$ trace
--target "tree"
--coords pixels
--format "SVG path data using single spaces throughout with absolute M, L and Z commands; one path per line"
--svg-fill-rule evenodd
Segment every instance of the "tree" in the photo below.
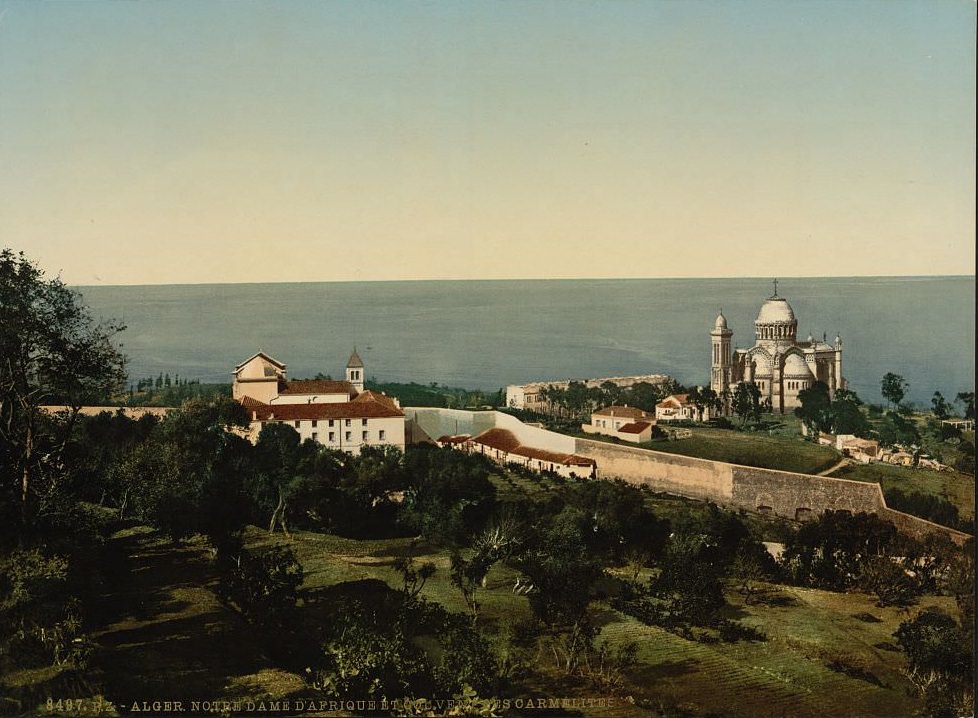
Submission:
M 125 385 L 124 357 L 112 343 L 113 337 L 125 328 L 116 322 L 95 322 L 79 296 L 58 279 L 46 280 L 42 271 L 22 255 L 5 248 L 0 254 L 0 474 L 4 477 L 0 492 L 0 521 L 10 536 L 24 537 L 18 528 L 31 529 L 41 508 L 36 501 L 41 492 L 40 481 L 52 488 L 64 471 L 60 460 L 79 407 L 117 392 Z M 39 406 L 57 403 L 72 407 L 59 421 L 44 421 Z
M 816 436 L 820 432 L 828 432 L 832 431 L 833 418 L 832 405 L 828 387 L 824 382 L 818 381 L 811 386 L 800 391 L 798 395 L 800 406 L 795 409 L 795 415 L 802 420 L 811 435 Z
M 854 391 L 843 389 L 836 390 L 835 398 L 832 404 L 833 430 L 838 434 L 852 434 L 865 437 L 869 430 L 869 423 L 860 408 L 863 402 Z
M 956 401 L 961 402 L 964 406 L 964 418 L 969 419 L 975 419 L 975 414 L 974 410 L 975 402 L 975 391 L 970 392 L 959 392 L 956 396 Z
M 883 376 L 881 383 L 881 392 L 884 398 L 893 406 L 899 406 L 909 388 L 909 385 L 902 376 L 889 372 Z
M 935 391 L 931 401 L 933 414 L 938 419 L 946 419 L 950 416 L 951 410 L 950 404 L 944 397 L 940 391 Z
M 894 635 L 907 657 L 907 676 L 925 698 L 931 715 L 939 716 L 972 715 L 974 698 L 972 685 L 973 653 L 965 633 L 953 618 L 930 608 L 922 612 L 912 620 L 903 622 Z
M 752 382 L 741 382 L 737 384 L 733 397 L 733 408 L 734 412 L 741 420 L 741 426 L 745 426 L 748 420 L 755 422 L 759 420 L 761 412 L 760 391 L 756 384 Z

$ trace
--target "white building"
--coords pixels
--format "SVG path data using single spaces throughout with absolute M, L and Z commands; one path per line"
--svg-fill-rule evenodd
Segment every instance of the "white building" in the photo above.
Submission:
M 837 335 L 833 344 L 817 340 L 810 335 L 803 342 L 797 339 L 797 320 L 789 303 L 777 294 L 777 282 L 775 282 L 775 293 L 764 302 L 754 323 L 755 329 L 754 345 L 747 349 L 733 349 L 732 344 L 733 331 L 728 328 L 727 321 L 722 312 L 718 315 L 710 335 L 712 340 L 712 357 L 711 388 L 719 394 L 728 391 L 733 392 L 739 382 L 752 382 L 759 388 L 762 400 L 770 401 L 773 411 L 783 413 L 801 405 L 797 395 L 820 380 L 829 387 L 830 396 L 834 398 L 836 390 L 847 387 L 842 372 L 842 339 Z
M 598 434 L 615 437 L 625 441 L 639 443 L 651 440 L 652 428 L 655 423 L 655 418 L 650 414 L 638 408 L 625 406 L 608 406 L 592 413 L 590 424 L 583 424 L 582 429 L 585 433 Z
M 355 349 L 347 364 L 345 381 L 309 380 L 288 381 L 285 364 L 260 351 L 233 370 L 232 396 L 244 406 L 251 416 L 249 438 L 255 442 L 263 426 L 273 422 L 287 423 L 298 432 L 302 440 L 311 439 L 329 448 L 356 453 L 364 446 L 395 446 L 403 451 L 405 444 L 405 417 L 396 399 L 364 388 L 364 366 Z
M 656 404 L 655 417 L 657 421 L 708 421 L 711 417 L 711 407 L 704 405 L 700 411 L 695 404 L 689 400 L 689 394 L 675 394 L 667 397 Z

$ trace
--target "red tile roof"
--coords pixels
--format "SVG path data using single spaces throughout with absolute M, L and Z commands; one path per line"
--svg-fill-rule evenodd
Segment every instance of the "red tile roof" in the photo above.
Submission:
M 279 394 L 286 395 L 311 395 L 334 394 L 344 394 L 351 397 L 355 395 L 355 391 L 350 383 L 345 381 L 323 380 L 294 380 L 280 383 Z
M 678 394 L 676 395 L 670 395 L 656 405 L 657 407 L 681 407 L 688 404 L 688 394 Z
M 270 420 L 281 420 L 285 421 L 302 420 L 376 418 L 391 418 L 405 416 L 401 410 L 378 401 L 369 400 L 358 402 L 315 403 L 266 405 L 256 402 L 257 406 L 247 405 L 255 414 L 255 420 L 263 421 Z
M 644 411 L 635 407 L 621 406 L 616 405 L 603 408 L 598 411 L 594 412 L 595 415 L 621 417 L 633 419 L 643 419 L 651 416 Z
M 497 428 L 492 428 L 474 437 L 472 441 L 489 447 L 495 449 L 509 453 L 521 445 L 514 434 L 508 430 Z
M 438 438 L 436 443 L 443 444 L 461 444 L 471 439 L 471 435 L 465 434 L 460 435 L 445 435 Z
M 622 433 L 638 434 L 642 433 L 653 425 L 648 422 L 635 422 L 633 423 L 627 424 L 619 428 L 618 431 Z
M 371 390 L 366 390 L 358 394 L 352 403 L 361 403 L 369 401 L 374 401 L 382 404 L 392 409 L 400 409 L 393 399 L 381 393 Z
M 497 428 L 492 428 L 471 439 L 471 441 L 510 454 L 559 464 L 577 466 L 593 466 L 597 464 L 594 460 L 572 454 L 559 453 L 522 445 L 514 434 L 508 430 Z

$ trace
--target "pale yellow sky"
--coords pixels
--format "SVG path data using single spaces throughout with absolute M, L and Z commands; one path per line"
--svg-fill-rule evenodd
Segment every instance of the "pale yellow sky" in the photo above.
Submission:
M 0 2 L 0 237 L 73 285 L 476 278 L 892 275 L 973 274 L 975 260 L 975 4 L 951 1 L 759 2 L 400 3 L 256 2 L 28 3 Z

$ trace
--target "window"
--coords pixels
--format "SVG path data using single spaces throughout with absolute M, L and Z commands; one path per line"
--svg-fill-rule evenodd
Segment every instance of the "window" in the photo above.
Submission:
M 311 426 L 314 428 L 316 428 L 318 424 L 318 421 L 316 420 L 312 420 L 311 422 Z
M 334 443 L 335 441 L 335 432 L 329 432 L 328 434 L 328 438 L 329 442 Z
M 328 426 L 331 427 L 335 426 L 334 425 L 334 420 L 332 419 L 331 418 L 328 422 Z
M 363 431 L 362 434 L 362 441 L 364 442 L 368 441 L 368 431 Z
M 363 420 L 362 418 L 362 426 L 367 426 L 368 421 L 365 417 Z
M 349 427 L 350 425 L 351 427 L 351 421 L 350 419 L 346 419 L 345 422 L 345 426 Z
M 293 422 L 295 423 L 294 424 L 295 428 L 298 429 L 301 427 L 301 421 L 297 420 Z
M 346 433 L 345 431 L 345 440 L 349 442 L 352 441 L 352 432 L 347 431 Z
M 311 437 L 313 441 L 318 441 L 318 433 L 316 432 L 312 432 Z
M 385 441 L 386 439 L 386 431 L 384 430 L 379 430 L 379 440 L 381 441 Z

